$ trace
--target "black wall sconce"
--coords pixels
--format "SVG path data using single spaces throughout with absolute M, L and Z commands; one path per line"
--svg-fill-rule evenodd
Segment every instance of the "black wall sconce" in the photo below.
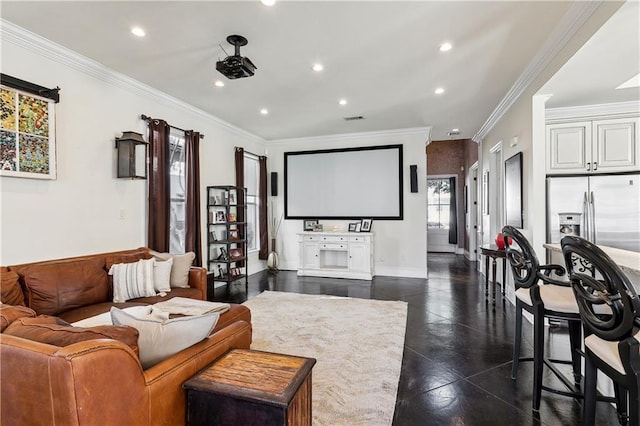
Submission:
M 115 139 L 117 154 L 117 178 L 142 179 L 147 179 L 147 158 L 148 144 L 140 133 L 125 131 L 121 137 Z

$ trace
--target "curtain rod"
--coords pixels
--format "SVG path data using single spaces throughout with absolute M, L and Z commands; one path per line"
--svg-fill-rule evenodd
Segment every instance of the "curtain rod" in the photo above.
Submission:
M 140 118 L 144 120 L 147 121 L 155 120 L 153 118 L 142 114 Z M 175 129 L 185 132 L 187 131 L 187 130 L 180 128 L 176 126 L 171 125 L 167 123 L 168 126 Z M 202 139 L 204 138 L 204 134 L 200 134 L 200 138 Z
M 262 155 L 255 154 L 251 152 L 244 150 L 244 148 L 235 146 L 237 147 L 235 147 L 236 150 L 240 148 L 242 148 L 244 153 L 254 157 L 257 159 L 261 158 L 266 156 Z

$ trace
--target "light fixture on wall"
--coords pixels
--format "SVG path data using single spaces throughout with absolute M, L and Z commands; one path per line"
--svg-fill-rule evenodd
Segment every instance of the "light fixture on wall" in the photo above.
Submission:
M 148 144 L 143 138 L 142 134 L 125 130 L 120 138 L 115 138 L 117 154 L 117 178 L 142 179 L 147 179 L 147 169 L 146 165 Z

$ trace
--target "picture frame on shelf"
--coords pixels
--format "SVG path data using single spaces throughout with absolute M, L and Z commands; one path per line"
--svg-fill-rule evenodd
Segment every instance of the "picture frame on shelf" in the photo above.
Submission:
M 228 221 L 231 222 L 236 222 L 237 218 L 235 213 L 229 213 Z
M 372 219 L 370 218 L 366 219 L 361 219 L 361 223 L 360 232 L 370 232 L 372 227 Z
M 357 223 L 356 224 L 355 232 L 361 232 L 361 222 L 359 222 Z
M 358 223 L 354 222 L 355 223 L 349 223 L 348 227 L 348 231 L 351 232 L 356 232 L 356 230 Z
M 314 231 L 315 229 L 315 225 L 319 224 L 317 219 L 305 219 L 303 222 L 303 227 L 304 231 Z
M 235 191 L 230 191 L 229 194 L 229 204 L 231 205 L 235 205 L 236 203 L 236 195 Z
M 243 253 L 242 248 L 238 247 L 234 247 L 236 248 L 230 248 L 229 251 L 229 258 L 230 260 L 239 259 L 243 257 Z
M 314 227 L 313 231 L 316 232 L 322 232 L 323 230 L 323 225 L 318 223 L 314 225 Z
M 238 240 L 239 238 L 239 231 L 236 229 L 230 229 L 228 232 L 228 240 Z
M 219 257 L 218 255 L 217 260 L 222 260 L 224 261 L 228 259 L 229 258 L 229 254 L 224 247 L 220 247 L 219 250 Z
M 217 241 L 217 236 L 215 231 L 210 231 L 209 236 L 210 234 L 210 240 L 213 241 Z
M 226 215 L 224 211 L 222 210 L 220 210 L 216 212 L 216 222 L 218 223 L 222 223 L 226 222 Z

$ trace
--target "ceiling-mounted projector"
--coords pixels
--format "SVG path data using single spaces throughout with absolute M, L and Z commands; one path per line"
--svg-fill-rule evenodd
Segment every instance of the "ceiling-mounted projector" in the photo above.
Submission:
M 247 45 L 248 41 L 245 37 L 238 35 L 229 35 L 226 40 L 231 44 L 235 46 L 235 54 L 224 59 L 216 63 L 216 70 L 223 74 L 226 77 L 230 79 L 244 78 L 253 76 L 257 67 L 253 64 L 249 58 L 240 56 L 240 47 Z

